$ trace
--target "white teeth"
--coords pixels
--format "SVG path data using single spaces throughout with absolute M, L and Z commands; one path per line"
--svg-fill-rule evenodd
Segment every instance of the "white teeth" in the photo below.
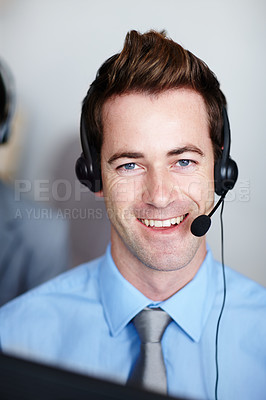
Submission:
M 169 227 L 172 225 L 180 224 L 184 219 L 185 217 L 185 215 L 183 215 L 178 217 L 169 219 L 167 220 L 155 220 L 141 219 L 140 221 L 147 226 L 160 228 L 161 227 Z
M 162 221 L 158 220 L 156 220 L 154 221 L 155 227 L 162 227 L 163 225 Z

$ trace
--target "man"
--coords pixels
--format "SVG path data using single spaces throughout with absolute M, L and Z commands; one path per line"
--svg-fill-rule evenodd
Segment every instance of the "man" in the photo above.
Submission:
M 165 391 L 165 384 L 168 394 L 205 399 L 217 395 L 217 369 L 215 363 L 217 325 L 224 297 L 222 266 L 213 259 L 205 238 L 192 235 L 191 224 L 198 215 L 209 213 L 213 206 L 214 194 L 214 166 L 221 156 L 224 139 L 222 134 L 223 120 L 222 111 L 226 104 L 225 98 L 214 75 L 203 62 L 164 35 L 153 31 L 143 34 L 132 31 L 127 34 L 123 50 L 106 61 L 100 69 L 83 103 L 81 124 L 83 148 L 88 166 L 89 183 L 98 196 L 104 196 L 111 225 L 111 243 L 103 257 L 63 275 L 4 307 L 0 314 L 0 336 L 2 351 L 43 361 L 124 383 L 140 384 L 151 390 Z M 266 294 L 263 288 L 226 267 L 227 297 L 220 325 L 218 358 L 219 374 L 218 396 L 225 399 L 261 399 L 265 397 L 266 348 L 265 344 L 266 324 Z M 164 318 L 164 330 L 156 337 L 160 317 Z M 154 337 L 150 341 L 142 338 L 145 330 Z M 149 326 L 153 319 L 156 323 L 152 330 Z M 84 140 L 84 130 L 87 136 L 88 146 Z M 143 366 L 143 357 L 149 365 Z
M 51 218 L 47 219 L 40 218 L 42 212 L 50 212 L 52 217 L 55 213 L 50 209 L 43 208 L 36 203 L 25 199 L 16 200 L 16 195 L 12 187 L 0 180 L 0 295 L 0 306 L 21 294 L 67 270 L 70 265 L 70 260 L 68 236 L 68 227 L 67 222 L 60 219 L 55 220 Z M 11 124 L 15 107 L 15 96 L 12 76 L 6 64 L 0 60 L 0 145 L 4 146 L 8 141 L 11 130 Z

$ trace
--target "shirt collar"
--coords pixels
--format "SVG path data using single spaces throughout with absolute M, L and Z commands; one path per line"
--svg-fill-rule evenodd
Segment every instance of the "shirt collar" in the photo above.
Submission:
M 149 299 L 145 296 L 125 279 L 118 270 L 112 258 L 110 244 L 100 265 L 100 285 L 101 297 L 106 318 L 112 335 L 116 337 L 135 315 L 145 307 L 149 306 L 152 307 L 159 306 L 168 313 L 171 317 L 192 340 L 199 341 L 202 332 L 213 303 L 215 294 L 215 288 L 217 287 L 215 270 L 213 267 L 213 258 L 210 250 L 208 249 L 206 257 L 201 267 L 193 279 L 183 288 L 168 299 L 162 302 L 155 302 Z
M 191 339 L 197 342 L 199 341 L 207 319 L 212 307 L 216 293 L 217 283 L 217 270 L 215 267 L 216 263 L 213 258 L 211 251 L 208 249 L 205 259 L 194 278 L 178 292 L 168 299 L 160 304 L 160 307 L 165 310 L 187 335 L 191 337 Z
M 132 318 L 152 301 L 147 298 L 124 278 L 117 268 L 111 256 L 111 246 L 109 245 L 100 266 L 100 285 L 101 297 L 106 318 L 112 335 L 114 336 L 118 335 L 123 328 L 129 323 Z

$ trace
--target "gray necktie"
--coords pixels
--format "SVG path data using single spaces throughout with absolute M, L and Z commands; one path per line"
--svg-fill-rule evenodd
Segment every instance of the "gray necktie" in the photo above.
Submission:
M 170 316 L 164 311 L 159 308 L 152 309 L 148 308 L 144 308 L 133 320 L 133 323 L 139 335 L 141 342 L 141 348 L 140 353 L 134 368 L 130 377 L 128 383 L 133 384 L 148 390 L 156 391 L 162 393 L 167 393 L 167 385 L 166 370 L 164 362 L 161 344 L 161 340 L 165 330 L 171 320 Z

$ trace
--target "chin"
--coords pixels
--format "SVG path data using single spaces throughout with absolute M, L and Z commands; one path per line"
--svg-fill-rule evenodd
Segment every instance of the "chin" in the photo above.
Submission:
M 182 243 L 175 246 L 171 246 L 167 249 L 164 247 L 146 248 L 142 246 L 136 246 L 136 243 L 134 243 L 133 248 L 131 246 L 131 251 L 139 261 L 147 267 L 154 270 L 163 271 L 177 271 L 189 266 L 189 265 L 193 260 L 199 248 L 202 241 L 197 238 L 186 242 L 185 239 Z
M 185 268 L 189 263 L 191 261 L 189 257 L 180 257 L 176 254 L 167 255 L 167 256 L 164 255 L 160 257 L 157 256 L 159 255 L 151 254 L 153 255 L 146 254 L 140 253 L 142 254 L 137 254 L 136 256 L 140 262 L 148 268 L 153 270 L 169 272 L 179 270 Z

